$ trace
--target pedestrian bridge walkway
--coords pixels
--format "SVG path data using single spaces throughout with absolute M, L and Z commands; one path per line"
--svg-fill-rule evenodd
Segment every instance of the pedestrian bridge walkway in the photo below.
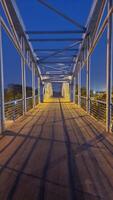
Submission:
M 2 135 L 0 135 L 0 199 L 3 200 L 9 199 L 22 200 L 49 200 L 96 200 L 100 199 L 105 200 L 112 200 L 113 198 L 113 136 L 105 132 L 104 127 L 79 107 L 72 103 L 66 102 L 62 99 L 52 98 L 47 102 L 39 104 L 34 110 L 27 112 L 26 116 L 22 117 L 14 122 L 8 130 Z

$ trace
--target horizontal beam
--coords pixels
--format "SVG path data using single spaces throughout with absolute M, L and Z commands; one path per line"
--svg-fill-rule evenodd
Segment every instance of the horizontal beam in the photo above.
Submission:
M 59 60 L 64 59 L 72 59 L 73 57 L 77 57 L 77 55 L 72 54 L 74 55 L 70 55 L 66 56 L 64 55 L 58 56 L 54 56 L 49 59 L 49 61 L 53 59 L 58 59 L 56 60 L 61 59 Z M 37 56 L 38 59 L 41 60 L 42 60 L 41 56 Z M 43 58 L 44 60 L 44 57 Z
M 58 10 L 50 4 L 44 0 L 37 0 L 37 1 L 49 9 L 55 13 L 59 16 L 65 19 L 66 20 L 80 29 L 86 31 L 86 28 L 79 23 L 75 20 L 69 17 L 60 11 Z
M 47 79 L 42 81 L 45 83 L 49 81 L 51 83 L 68 83 L 66 82 L 70 83 L 70 80 L 69 79 L 61 80 L 55 80 Z
M 39 51 L 37 52 L 42 51 L 46 52 L 45 51 L 47 52 L 56 51 L 61 51 L 63 49 L 34 49 L 35 52 Z M 75 48 L 77 49 L 69 49 L 66 51 L 78 51 L 80 49 Z
M 72 61 L 53 61 L 41 62 L 38 61 L 37 63 L 40 64 L 52 64 L 50 63 L 54 64 L 52 63 L 65 64 L 72 64 L 70 63 L 74 64 L 76 62 Z
M 44 76 L 47 78 L 51 78 L 51 79 L 55 78 L 53 79 L 58 78 L 62 78 L 63 79 L 68 77 L 72 75 L 72 73 L 70 71 L 67 75 L 66 71 L 64 74 L 64 72 L 58 73 L 60 74 L 53 72 L 55 73 L 48 74 L 44 73 L 40 74 Z
M 74 42 L 78 41 L 82 41 L 84 39 L 78 38 L 56 38 L 52 39 L 54 38 L 50 39 L 45 38 L 47 39 L 42 39 L 36 38 L 34 39 L 29 39 L 30 42 L 54 42 L 54 41 L 58 42 L 71 41 L 76 41 Z
M 52 58 L 51 57 L 51 61 L 53 59 L 61 59 L 59 60 L 66 59 L 72 59 L 73 57 L 77 57 L 77 55 L 71 55 L 69 56 L 56 56 Z M 39 58 L 39 56 L 36 57 Z M 40 59 L 42 59 L 41 56 Z M 44 58 L 44 57 L 43 56 L 43 58 Z
M 86 32 L 83 30 L 74 30 L 72 31 L 26 31 L 25 33 L 29 35 L 33 35 L 42 34 L 81 34 Z
M 45 58 L 44 59 L 40 59 L 43 61 L 49 59 L 49 58 L 62 53 L 68 50 L 68 49 L 72 49 L 74 47 L 80 45 L 81 41 L 77 41 L 79 42 L 75 42 L 70 45 L 69 45 L 66 47 L 58 51 L 56 51 L 53 53 L 52 53 Z

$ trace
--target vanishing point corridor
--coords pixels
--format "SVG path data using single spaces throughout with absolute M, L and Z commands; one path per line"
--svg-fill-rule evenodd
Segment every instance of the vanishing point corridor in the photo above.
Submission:
M 33 110 L 29 111 L 26 115 L 17 120 L 4 134 L 0 136 L 0 199 L 31 200 L 44 200 L 42 199 L 51 200 L 96 200 L 100 199 L 105 200 L 113 200 L 113 161 L 112 157 L 113 153 L 113 136 L 105 133 L 105 131 L 101 124 L 94 119 L 80 108 L 78 108 L 75 104 L 63 101 L 63 99 L 51 98 L 49 101 L 39 105 Z
M 0 200 L 113 200 L 113 0 L 0 0 Z

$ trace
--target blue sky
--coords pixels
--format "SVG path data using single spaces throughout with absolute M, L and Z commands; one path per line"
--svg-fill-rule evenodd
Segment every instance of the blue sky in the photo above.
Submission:
M 48 31 L 65 30 L 77 30 L 77 27 L 76 27 L 42 5 L 36 0 L 16 0 L 16 2 L 23 20 L 26 28 L 26 30 Z M 105 68 L 106 64 L 106 30 L 96 48 L 91 58 L 91 88 L 95 90 L 101 90 L 105 89 L 106 72 Z M 9 40 L 3 32 L 3 39 L 4 61 L 4 67 L 5 87 L 10 83 L 21 83 L 21 75 L 20 58 L 18 54 Z M 85 26 L 91 7 L 93 1 L 91 0 L 47 0 L 48 4 L 49 3 L 59 10 L 77 21 L 82 25 Z M 53 42 L 43 43 L 37 42 L 36 44 L 32 43 L 34 48 L 62 48 L 73 43 L 71 42 Z M 41 35 L 33 36 L 33 38 L 37 37 L 38 38 L 52 38 L 56 37 L 59 38 L 63 38 L 76 37 L 76 35 L 71 35 L 65 34 L 67 35 Z M 31 75 L 28 69 L 27 72 L 27 85 L 31 85 Z M 82 79 L 82 85 L 85 85 L 85 74 L 86 73 L 82 72 L 83 81 Z M 38 54 L 39 57 L 43 57 L 47 55 L 39 53 Z M 79 34 L 78 37 L 82 37 Z

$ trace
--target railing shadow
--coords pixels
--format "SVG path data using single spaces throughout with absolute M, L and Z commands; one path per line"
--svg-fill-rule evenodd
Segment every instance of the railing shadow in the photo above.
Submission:
M 4 164 L 0 164 L 0 177 L 4 175 L 6 168 L 11 174 L 16 173 L 15 178 L 10 187 L 9 191 L 7 191 L 7 199 L 14 199 L 18 193 L 22 179 L 23 175 L 31 178 L 31 183 L 25 183 L 30 185 L 32 191 L 32 181 L 36 180 L 36 186 L 37 188 L 35 196 L 37 200 L 44 200 L 47 193 L 47 184 L 51 185 L 51 188 L 57 187 L 57 193 L 53 191 L 54 195 L 58 195 L 57 198 L 61 193 L 61 188 L 69 194 L 69 199 L 72 200 L 78 199 L 81 200 L 88 200 L 92 199 L 97 200 L 106 198 L 112 200 L 109 198 L 108 190 L 113 191 L 113 186 L 107 175 L 105 171 L 98 160 L 95 151 L 100 154 L 102 159 L 106 161 L 107 165 L 113 169 L 110 159 L 110 157 L 107 157 L 106 150 L 112 155 L 112 146 L 107 139 L 108 135 L 101 131 L 99 131 L 95 124 L 93 124 L 88 115 L 81 114 L 80 109 L 75 111 L 65 104 L 61 103 L 57 108 L 56 106 L 56 111 L 52 112 L 51 104 L 45 111 L 35 115 L 25 122 L 23 126 L 17 133 L 10 131 L 5 133 L 4 138 L 10 137 L 12 138 L 1 150 L 1 155 L 10 148 L 14 148 L 8 156 Z M 15 158 L 18 163 L 18 152 L 23 148 L 28 148 L 26 155 L 22 161 L 20 160 L 19 168 L 13 164 Z M 61 126 L 60 130 L 60 134 L 63 134 L 64 138 L 65 139 L 59 140 L 56 139 L 57 129 L 56 129 L 60 122 Z M 62 174 L 64 169 L 67 177 L 67 182 L 58 180 L 56 172 L 63 178 Z M 29 124 L 31 119 L 34 121 L 25 134 L 21 133 L 22 130 L 26 128 Z M 37 151 L 41 152 L 41 147 L 45 149 L 42 155 L 42 161 L 38 160 L 40 158 L 36 153 Z M 58 116 L 62 120 L 56 120 L 57 110 L 60 105 L 59 115 Z M 16 139 L 21 140 L 16 147 L 12 145 Z M 56 146 L 60 147 L 62 151 L 58 151 L 58 152 L 54 150 Z M 64 195 L 62 192 L 62 199 L 66 199 L 66 195 L 64 191 Z M 29 171 L 27 168 L 30 162 L 31 169 Z M 49 130 L 48 134 L 49 135 L 45 134 L 47 129 Z M 34 162 L 36 166 L 34 171 Z M 41 171 L 38 171 L 38 168 L 41 168 Z M 72 141 L 72 133 L 74 138 Z M 37 155 L 36 158 L 32 155 Z M 33 134 L 35 129 L 35 135 Z M 57 194 L 59 190 L 60 194 Z M 42 146 L 39 145 L 41 142 Z M 50 130 L 47 128 L 50 127 Z
M 101 158 L 105 159 L 107 165 L 109 165 L 113 170 L 113 166 L 111 164 L 109 159 L 104 157 L 109 154 L 107 154 L 105 153 L 106 149 L 108 151 L 109 149 L 109 153 L 113 155 L 113 150 L 112 152 L 113 147 L 108 141 L 107 139 L 108 135 L 104 132 L 106 131 L 99 131 L 99 126 L 95 125 L 91 121 L 89 116 L 85 116 L 80 119 L 81 118 L 77 118 L 80 120 L 74 120 L 74 125 L 76 128 L 76 132 L 80 133 L 79 134 L 78 138 L 86 145 L 85 149 L 87 150 L 87 153 L 90 160 L 95 168 L 94 169 L 94 173 L 96 176 L 96 178 L 101 186 L 102 194 L 107 196 L 108 195 L 108 191 L 110 188 L 112 192 L 113 190 L 113 182 L 112 185 L 110 179 L 109 181 L 110 176 L 106 174 L 107 170 L 101 166 L 97 158 L 97 157 L 94 153 L 94 148 L 98 148 L 98 152 L 101 154 Z M 87 142 L 88 138 L 87 140 L 88 137 L 95 137 L 96 140 L 89 143 L 89 141 Z M 86 162 L 86 166 L 88 165 L 88 161 L 87 163 L 86 161 L 82 151 L 78 154 L 81 155 L 84 161 L 84 163 Z M 73 115 L 70 111 L 72 109 L 69 109 L 69 111 L 71 115 L 73 116 Z M 80 113 L 82 112 L 78 113 L 78 117 L 82 114 Z M 102 144 L 104 145 L 99 146 L 97 145 Z M 89 172 L 91 175 L 92 176 L 90 169 Z M 89 117 L 89 119 L 87 122 L 87 118 Z M 93 145 L 93 146 L 91 145 L 92 143 Z M 106 186 L 107 184 L 107 188 Z M 74 133 L 74 130 L 73 131 Z M 87 168 L 88 170 L 88 167 Z

